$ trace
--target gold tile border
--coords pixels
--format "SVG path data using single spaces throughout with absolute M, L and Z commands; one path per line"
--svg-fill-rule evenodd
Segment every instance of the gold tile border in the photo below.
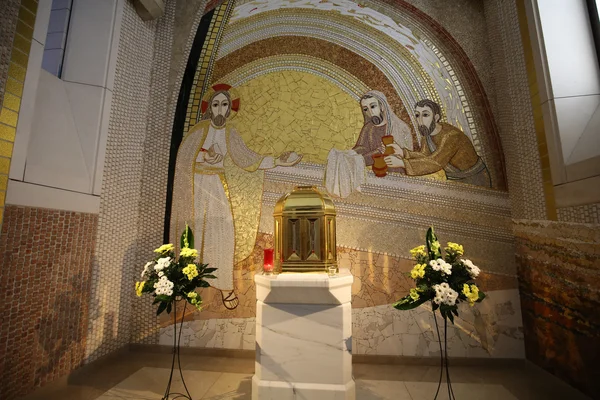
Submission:
M 225 27 L 233 10 L 235 1 L 233 0 L 228 0 L 216 7 L 201 51 L 193 83 L 190 93 L 184 126 L 184 136 L 190 128 L 198 122 L 201 118 L 199 107 L 202 97 L 207 90 L 211 82 L 212 70 L 217 54 L 213 50 L 218 44 L 222 36 Z
M 26 75 L 38 4 L 38 0 L 23 0 L 20 5 L 16 27 L 11 51 L 11 55 L 3 102 L 0 108 L 0 228 L 2 224 L 9 171 L 23 92 L 23 88 Z
M 537 81 L 537 75 L 534 62 L 533 51 L 529 34 L 528 22 L 525 7 L 525 0 L 516 0 L 520 32 L 522 41 L 525 60 L 533 113 L 535 130 L 537 138 L 540 160 L 545 202 L 546 206 L 546 215 L 549 220 L 557 220 L 557 214 L 556 203 L 550 168 L 550 163 L 544 123 L 542 106 L 539 94 L 539 89 Z

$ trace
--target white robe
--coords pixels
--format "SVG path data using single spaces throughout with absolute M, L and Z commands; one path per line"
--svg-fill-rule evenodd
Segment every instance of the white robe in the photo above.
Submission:
M 229 157 L 240 167 L 252 170 L 273 168 L 275 163 L 273 157 L 258 155 L 248 148 L 234 129 L 228 131 L 224 128 L 217 129 L 209 123 L 205 136 L 200 130 L 194 133 L 182 143 L 183 148 L 178 154 L 182 163 L 179 174 L 176 166 L 175 201 L 186 201 L 185 193 L 181 194 L 178 188 L 185 190 L 186 171 L 185 160 L 189 159 L 190 152 L 196 152 L 192 174 L 193 186 L 191 196 L 193 206 L 189 213 L 182 210 L 181 205 L 175 207 L 172 224 L 172 234 L 181 230 L 181 226 L 187 219 L 187 215 L 193 213 L 193 222 L 194 244 L 199 253 L 200 261 L 218 269 L 213 273 L 217 278 L 210 281 L 211 286 L 224 291 L 233 290 L 233 268 L 236 261 L 236 235 L 230 193 L 225 176 L 225 160 Z M 200 148 L 207 150 L 211 148 L 224 157 L 217 163 L 210 164 L 204 160 L 208 153 L 200 150 Z M 193 140 L 194 136 L 201 140 Z
M 353 191 L 360 191 L 360 186 L 366 182 L 365 162 L 363 156 L 352 150 L 343 150 L 331 149 L 328 155 L 325 177 L 325 185 L 328 192 L 334 196 L 343 198 L 348 197 Z

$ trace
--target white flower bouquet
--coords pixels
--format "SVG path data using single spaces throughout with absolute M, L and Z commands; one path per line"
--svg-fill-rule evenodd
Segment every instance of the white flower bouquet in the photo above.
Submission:
M 137 296 L 141 296 L 146 292 L 154 297 L 154 304 L 158 304 L 157 315 L 165 311 L 170 314 L 174 300 L 184 299 L 199 310 L 201 310 L 202 299 L 195 289 L 211 286 L 205 279 L 214 279 L 215 275 L 210 275 L 218 268 L 208 268 L 208 265 L 197 262 L 198 252 L 194 247 L 192 230 L 187 225 L 181 237 L 179 257 L 175 257 L 175 249 L 173 244 L 165 244 L 154 250 L 157 255 L 154 259 L 146 264 L 141 274 L 141 281 L 137 282 L 135 288 Z
M 410 273 L 411 278 L 416 281 L 416 288 L 411 289 L 409 294 L 394 304 L 395 309 L 408 310 L 413 309 L 428 301 L 432 301 L 433 312 L 439 308 L 442 317 L 454 323 L 454 316 L 458 316 L 458 304 L 462 301 L 467 301 L 472 307 L 476 302 L 480 302 L 486 297 L 474 282 L 481 270 L 469 260 L 462 258 L 464 251 L 463 246 L 456 243 L 449 242 L 444 250 L 446 256 L 442 256 L 441 246 L 431 226 L 426 233 L 426 245 L 421 245 L 409 251 L 417 263 Z

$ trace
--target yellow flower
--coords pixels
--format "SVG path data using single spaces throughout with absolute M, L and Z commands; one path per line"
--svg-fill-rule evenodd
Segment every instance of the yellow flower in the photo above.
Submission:
M 411 271 L 411 277 L 412 279 L 423 278 L 425 275 L 425 270 L 426 264 L 417 264 Z
M 418 246 L 410 250 L 410 253 L 413 258 L 415 258 L 418 256 L 425 256 L 426 254 L 425 249 L 425 245 L 420 245 L 422 246 Z
M 186 248 L 182 248 L 180 252 L 180 257 L 190 257 L 195 258 L 198 256 L 198 252 L 196 249 L 192 249 L 185 247 Z
M 142 295 L 142 291 L 146 282 L 144 281 L 140 282 L 136 282 L 135 291 L 136 289 L 136 295 L 139 297 L 143 296 Z
M 192 299 L 196 299 L 198 295 L 196 292 L 192 291 L 187 294 L 187 297 Z
M 446 249 L 447 251 L 451 251 L 459 255 L 463 255 L 464 254 L 464 250 L 462 245 L 456 243 L 450 242 L 448 242 L 447 245 Z
M 410 296 L 414 301 L 418 300 L 420 296 L 419 295 L 417 290 L 413 288 L 414 289 L 410 289 Z
M 154 250 L 155 254 L 156 253 L 162 254 L 167 253 L 174 250 L 174 248 L 173 244 L 165 244 Z
M 473 306 L 475 302 L 479 299 L 479 290 L 477 286 L 473 284 L 469 286 L 468 284 L 464 284 L 463 287 L 462 293 L 466 296 L 471 306 Z
M 189 264 L 184 268 L 183 268 L 182 272 L 187 276 L 188 280 L 192 280 L 194 277 L 198 276 L 198 272 L 197 268 L 195 264 Z

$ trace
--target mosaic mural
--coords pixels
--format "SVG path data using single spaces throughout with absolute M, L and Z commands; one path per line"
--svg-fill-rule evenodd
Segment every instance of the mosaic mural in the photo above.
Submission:
M 206 307 L 203 312 L 186 316 L 190 330 L 206 332 L 186 340 L 187 345 L 246 349 L 255 310 L 254 273 L 260 270 L 263 248 L 272 247 L 273 206 L 278 198 L 299 184 L 312 184 L 333 195 L 338 213 L 338 242 L 341 267 L 350 268 L 354 276 L 353 303 L 360 327 L 355 327 L 358 353 L 403 354 L 403 350 L 387 350 L 389 340 L 397 340 L 416 321 L 424 321 L 426 310 L 417 311 L 377 344 L 357 341 L 381 329 L 367 321 L 377 315 L 393 313 L 389 305 L 410 287 L 405 274 L 412 268 L 407 250 L 420 243 L 427 226 L 433 224 L 446 240 L 459 241 L 471 250 L 470 257 L 486 271 L 484 280 L 502 299 L 485 319 L 496 320 L 504 308 L 519 310 L 509 198 L 505 190 L 503 157 L 488 109 L 479 106 L 486 98 L 462 81 L 464 66 L 450 64 L 442 51 L 443 44 L 408 20 L 395 19 L 379 11 L 379 3 L 358 4 L 348 1 L 252 1 L 226 2 L 215 10 L 216 19 L 227 22 L 200 58 L 176 162 L 169 237 L 176 238 L 187 222 L 192 226 L 203 261 L 219 268 L 214 285 L 202 293 Z M 510 354 L 518 357 L 522 352 L 520 313 L 510 324 L 487 333 L 472 327 L 467 336 L 477 339 L 471 347 L 484 348 L 487 355 L 498 356 L 492 349 L 503 336 L 514 340 Z M 482 318 L 479 312 L 466 312 L 465 320 Z M 428 343 L 417 354 L 428 355 Z M 206 325 L 198 320 L 217 320 Z M 464 350 L 470 356 L 478 352 Z

